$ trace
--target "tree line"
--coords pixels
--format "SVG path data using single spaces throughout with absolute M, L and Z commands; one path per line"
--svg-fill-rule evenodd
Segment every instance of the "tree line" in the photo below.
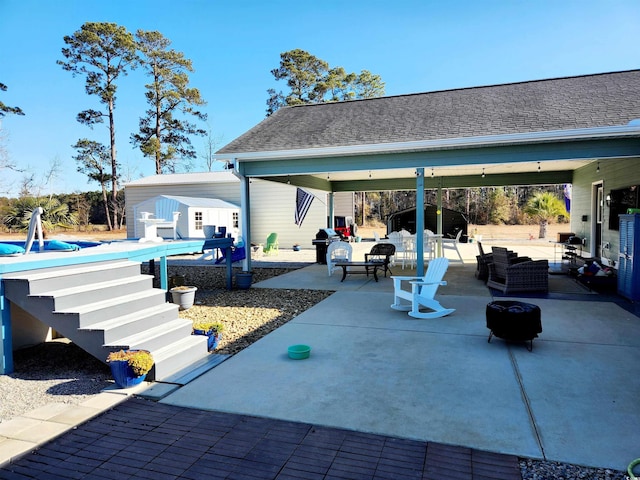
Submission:
M 42 220 L 44 232 L 49 233 L 71 231 L 89 231 L 95 226 L 103 226 L 108 224 L 101 191 L 88 192 L 67 194 L 57 194 L 38 196 L 23 196 L 16 198 L 0 197 L 0 220 L 3 231 L 11 233 L 21 232 L 27 229 L 33 212 L 39 206 L 43 208 Z M 119 192 L 118 203 L 124 204 L 124 191 Z
M 547 222 L 567 222 L 569 216 L 564 207 L 562 186 L 551 185 L 540 187 L 490 187 L 443 190 L 443 207 L 463 213 L 468 222 L 475 225 L 492 224 L 540 224 L 540 238 L 545 238 Z M 43 224 L 46 231 L 51 232 L 68 230 L 87 231 L 94 225 L 106 225 L 107 217 L 101 191 L 33 197 L 25 196 L 15 199 L 0 197 L 0 218 L 5 231 L 13 232 L 25 230 L 28 226 L 32 211 L 39 205 L 44 209 Z M 375 225 L 386 222 L 392 213 L 416 207 L 416 191 L 356 192 L 356 224 L 361 225 Z M 425 204 L 437 204 L 436 190 L 426 190 L 425 195 Z M 117 203 L 124 204 L 122 190 Z
M 493 224 L 499 225 L 538 224 L 540 228 L 539 237 L 545 239 L 547 223 L 566 222 L 570 219 L 564 203 L 563 185 L 548 185 L 546 186 L 526 186 L 486 187 L 455 189 L 443 189 L 442 204 L 444 208 L 462 213 L 470 224 L 480 225 Z M 355 221 L 357 225 L 375 225 L 379 223 L 386 224 L 388 217 L 394 213 L 416 207 L 416 191 L 382 191 L 380 192 L 359 192 L 355 194 Z M 425 190 L 425 205 L 437 205 L 437 190 Z

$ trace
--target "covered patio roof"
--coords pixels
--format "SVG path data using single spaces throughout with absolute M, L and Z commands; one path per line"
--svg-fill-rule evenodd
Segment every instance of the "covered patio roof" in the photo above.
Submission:
M 589 164 L 640 156 L 640 70 L 617 72 L 351 101 L 284 107 L 217 152 L 215 157 L 232 165 L 243 182 L 243 205 L 249 205 L 248 178 L 258 178 L 331 192 L 352 191 L 413 190 L 492 186 L 572 183 L 575 171 Z M 424 195 L 417 194 L 416 211 L 422 211 Z M 416 217 L 416 230 L 423 231 L 422 215 Z M 422 249 L 419 235 L 417 248 L 420 259 Z M 243 225 L 251 225 L 247 217 Z
M 416 189 L 416 168 L 424 168 L 426 183 L 432 176 L 444 188 L 502 185 L 565 183 L 571 182 L 573 171 L 591 162 L 638 156 L 640 148 L 640 70 L 396 96 L 354 101 L 285 107 L 218 151 L 217 158 L 233 164 L 239 174 L 248 177 L 258 177 L 328 191 L 354 191 Z

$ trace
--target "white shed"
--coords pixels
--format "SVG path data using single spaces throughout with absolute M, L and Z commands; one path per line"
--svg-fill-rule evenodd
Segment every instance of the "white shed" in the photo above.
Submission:
M 277 232 L 280 248 L 290 248 L 296 242 L 306 249 L 315 248 L 312 243 L 319 229 L 326 227 L 328 211 L 327 206 L 328 201 L 326 192 L 309 188 L 304 189 L 315 196 L 302 226 L 294 224 L 296 201 L 296 186 L 258 179 L 252 179 L 250 189 L 251 227 L 250 235 L 252 243 L 265 243 L 269 233 Z M 125 185 L 125 195 L 127 226 L 127 234 L 129 238 L 140 237 L 142 224 L 138 220 L 140 216 L 133 207 L 157 196 L 188 196 L 202 198 L 217 198 L 237 205 L 241 205 L 240 181 L 231 171 L 155 175 L 135 180 Z M 353 194 L 349 192 L 336 192 L 335 197 L 335 215 L 354 216 L 353 205 Z M 343 201 L 342 196 L 347 197 L 347 202 Z
M 222 226 L 237 239 L 239 229 L 240 207 L 232 203 L 213 198 L 192 197 L 168 195 L 160 195 L 148 199 L 137 204 L 133 208 L 135 221 L 134 230 L 134 238 L 143 237 L 144 227 L 141 219 L 146 215 L 142 212 L 152 213 L 153 218 L 171 220 L 174 212 L 180 213 L 177 223 L 177 238 L 204 238 L 203 226 L 208 225 L 215 225 L 217 230 Z M 167 238 L 173 238 L 173 231 L 158 228 L 158 235 Z

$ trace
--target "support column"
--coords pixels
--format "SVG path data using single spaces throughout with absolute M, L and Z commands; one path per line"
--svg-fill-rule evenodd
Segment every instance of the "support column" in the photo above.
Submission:
M 417 176 L 416 183 L 416 231 L 415 235 L 416 239 L 416 269 L 417 276 L 424 276 L 424 211 L 425 207 L 424 202 L 424 168 L 416 168 L 416 175 Z
M 160 260 L 159 274 L 160 276 L 160 288 L 166 291 L 168 290 L 168 278 L 167 259 L 166 255 L 159 258 Z
M 442 197 L 442 177 L 438 177 L 437 188 L 437 232 L 439 235 L 443 235 L 443 219 L 442 210 L 443 206 Z M 437 255 L 438 257 L 442 256 L 442 237 L 439 236 L 437 246 Z
M 327 224 L 328 222 L 327 228 L 329 228 L 333 229 L 334 227 L 334 192 L 329 192 L 328 197 L 328 215 Z
M 250 223 L 250 179 L 240 174 L 241 186 L 241 208 L 242 234 L 245 245 L 245 248 L 247 253 L 243 262 L 243 270 L 249 272 L 251 271 L 251 252 Z
M 0 356 L 0 374 L 8 374 L 14 371 L 13 359 L 12 334 L 10 309 L 9 302 L 4 295 L 4 285 L 1 279 L 0 280 Z

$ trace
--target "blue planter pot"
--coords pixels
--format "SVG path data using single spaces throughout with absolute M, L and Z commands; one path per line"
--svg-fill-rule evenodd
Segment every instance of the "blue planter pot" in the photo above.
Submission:
M 193 334 L 198 335 L 206 335 L 208 338 L 207 344 L 208 346 L 208 350 L 211 351 L 215 350 L 218 346 L 221 334 L 216 334 L 213 332 L 208 332 L 201 330 L 194 329 Z
M 127 361 L 111 361 L 109 363 L 113 377 L 117 386 L 121 388 L 129 388 L 138 385 L 144 381 L 147 374 L 137 377 L 134 375 L 132 370 Z
M 252 273 L 246 272 L 236 273 L 236 284 L 239 289 L 248 289 L 251 287 L 252 281 Z

